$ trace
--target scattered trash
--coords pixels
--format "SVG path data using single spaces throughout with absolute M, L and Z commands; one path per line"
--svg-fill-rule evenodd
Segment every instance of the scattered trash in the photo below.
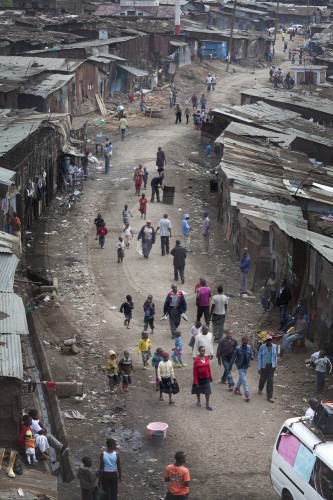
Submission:
M 63 340 L 63 344 L 66 346 L 71 346 L 76 343 L 76 337 L 73 337 L 75 338 Z
M 22 489 L 23 488 L 19 488 L 17 491 L 17 492 L 20 497 L 24 497 L 24 493 Z
M 116 310 L 119 308 L 116 306 L 111 306 L 110 309 L 112 310 Z
M 79 411 L 71 409 L 67 409 L 69 410 L 63 410 L 63 415 L 65 418 L 82 420 L 86 418 L 86 417 L 79 412 Z

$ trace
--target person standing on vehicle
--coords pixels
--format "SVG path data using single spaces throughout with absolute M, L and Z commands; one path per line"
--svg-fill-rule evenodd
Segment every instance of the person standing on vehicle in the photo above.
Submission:
M 171 232 L 171 223 L 169 219 L 168 218 L 168 214 L 164 214 L 163 218 L 159 220 L 158 226 L 156 230 L 156 235 L 159 230 L 160 230 L 161 245 L 161 255 L 163 256 L 166 254 L 164 253 L 169 254 L 169 238 L 172 237 Z
M 266 387 L 267 401 L 274 404 L 273 393 L 273 389 L 274 377 L 275 369 L 277 365 L 277 346 L 272 343 L 272 336 L 267 334 L 266 340 L 260 347 L 258 353 L 257 366 L 260 377 L 259 382 L 258 394 L 262 394 L 265 385 L 266 383 Z
M 185 248 L 181 246 L 181 244 L 180 240 L 176 240 L 176 245 L 171 251 L 171 255 L 173 256 L 174 276 L 175 281 L 178 281 L 178 273 L 179 273 L 182 285 L 183 284 L 185 283 L 184 271 L 185 269 L 186 252 Z
M 245 401 L 248 402 L 250 401 L 250 397 L 248 385 L 246 376 L 250 363 L 253 358 L 253 352 L 251 347 L 248 343 L 248 338 L 243 336 L 241 345 L 236 347 L 235 351 L 228 367 L 228 371 L 231 371 L 233 364 L 235 363 L 238 369 L 239 377 L 238 381 L 234 390 L 234 394 L 239 395 L 243 395 L 240 391 L 241 384 L 243 385 L 245 396 Z
M 210 315 L 212 321 L 213 327 L 214 340 L 219 342 L 222 337 L 224 330 L 225 317 L 227 309 L 228 301 L 228 297 L 223 294 L 223 287 L 219 286 L 217 289 L 217 295 L 212 296 Z

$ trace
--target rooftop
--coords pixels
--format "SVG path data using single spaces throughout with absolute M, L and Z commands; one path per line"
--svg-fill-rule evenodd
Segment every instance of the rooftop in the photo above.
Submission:
M 4 334 L 7 335 L 29 335 L 25 310 L 22 299 L 14 293 L 6 293 L 0 292 L 0 335 Z M 4 255 L 0 253 L 0 259 L 4 257 Z
M 27 80 L 30 77 L 45 72 L 58 71 L 56 72 L 73 73 L 84 61 L 77 61 L 60 58 L 43 58 L 19 56 L 0 56 L 0 73 L 2 81 L 6 79 L 18 82 Z
M 64 87 L 68 82 L 74 78 L 73 74 L 69 75 L 59 74 L 50 74 L 38 84 L 30 86 L 27 88 L 21 90 L 21 93 L 39 96 L 46 98 L 51 94 L 60 89 Z
M 121 12 L 130 10 L 134 10 L 142 12 L 149 16 L 156 18 L 165 19 L 173 19 L 175 15 L 175 11 L 174 6 L 156 6 L 148 7 L 137 4 L 134 6 L 125 6 L 110 4 L 112 5 L 102 5 L 98 7 L 94 14 L 98 16 L 104 17 L 111 16 L 115 16 Z

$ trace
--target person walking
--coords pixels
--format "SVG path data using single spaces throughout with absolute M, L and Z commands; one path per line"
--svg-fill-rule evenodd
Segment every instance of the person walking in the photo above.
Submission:
M 272 336 L 267 334 L 266 340 L 260 347 L 258 353 L 257 366 L 260 377 L 259 381 L 258 394 L 262 394 L 265 385 L 266 383 L 266 389 L 267 401 L 274 404 L 273 393 L 273 389 L 274 377 L 275 369 L 277 365 L 277 346 L 272 343 Z
M 124 141 L 125 135 L 127 130 L 129 129 L 127 119 L 125 117 L 121 117 L 119 121 L 119 129 L 121 132 L 121 140 Z
M 101 249 L 103 249 L 105 242 L 105 238 L 108 233 L 106 226 L 104 221 L 99 227 L 97 231 L 98 236 L 99 240 L 99 245 Z
M 94 492 L 97 480 L 97 474 L 91 470 L 92 464 L 92 460 L 89 456 L 82 457 L 82 465 L 78 468 L 77 479 L 79 480 L 81 489 L 82 500 L 94 500 Z
M 88 180 L 88 169 L 89 161 L 88 159 L 90 152 L 91 151 L 87 150 L 86 149 L 85 154 L 81 159 L 81 165 L 83 170 L 84 176 L 84 180 Z
M 114 394 L 115 390 L 114 392 L 115 387 L 119 382 L 119 373 L 118 375 L 119 370 L 117 360 L 117 355 L 114 350 L 110 350 L 108 354 L 108 357 L 105 364 L 105 369 L 107 372 L 108 379 L 109 385 L 111 392 L 111 394 Z
M 151 221 L 148 220 L 144 226 L 141 229 L 138 236 L 138 240 L 142 240 L 142 251 L 144 258 L 148 259 L 152 246 L 155 242 L 156 233 L 154 228 L 151 224 Z
M 129 217 L 133 217 L 129 209 L 128 210 L 128 205 L 125 205 L 123 210 L 122 212 L 123 222 L 125 226 L 128 224 L 129 224 Z
M 169 238 L 172 237 L 171 230 L 172 226 L 170 221 L 168 218 L 168 214 L 164 214 L 163 218 L 159 220 L 158 226 L 156 230 L 156 235 L 158 231 L 160 231 L 161 245 L 161 255 L 164 256 L 165 254 L 169 255 Z
M 184 112 L 186 119 L 186 124 L 190 123 L 189 122 L 190 112 L 188 108 L 186 108 L 185 110 L 185 114 Z
M 158 147 L 158 149 L 156 157 L 156 164 L 158 173 L 164 172 L 164 168 L 166 164 L 167 163 L 165 154 L 161 147 Z
M 212 83 L 212 77 L 209 72 L 206 78 L 207 92 L 210 92 L 211 91 Z
M 165 472 L 165 480 L 169 485 L 169 490 L 165 496 L 165 500 L 188 500 L 189 491 L 190 477 L 189 471 L 184 465 L 186 462 L 186 454 L 182 451 L 178 451 L 175 455 L 175 463 L 167 465 Z
M 146 220 L 147 206 L 148 200 L 145 196 L 145 193 L 142 193 L 141 198 L 139 198 L 139 211 L 141 214 L 141 219 L 142 219 Z
M 280 289 L 279 289 L 276 301 L 276 305 L 279 307 L 280 313 L 280 329 L 283 327 L 286 321 L 287 311 L 288 306 L 289 302 L 291 299 L 291 293 L 290 289 L 287 284 L 286 279 L 283 279 L 281 283 Z
M 250 401 L 250 395 L 246 376 L 250 363 L 253 358 L 253 352 L 251 347 L 248 343 L 248 338 L 243 336 L 241 345 L 237 346 L 235 350 L 227 371 L 231 371 L 234 362 L 238 368 L 239 378 L 236 385 L 234 390 L 234 394 L 238 395 L 242 395 L 239 388 L 243 385 L 245 396 L 245 401 L 248 402 Z
M 103 223 L 105 223 L 104 219 L 102 217 L 101 213 L 98 213 L 96 218 L 94 220 L 94 224 L 96 228 L 96 235 L 95 240 L 98 240 L 98 231 L 99 227 L 101 227 Z
M 132 318 L 132 313 L 134 309 L 134 304 L 131 295 L 126 295 L 126 301 L 121 304 L 120 308 L 120 312 L 124 314 L 124 326 L 126 326 L 128 330 L 129 328 L 130 322 Z
M 138 168 L 135 170 L 134 175 L 135 191 L 135 195 L 140 196 L 140 192 L 143 181 L 142 176 L 143 178 L 143 172 L 142 168 L 143 168 L 142 164 L 139 164 Z
M 201 394 L 205 394 L 206 404 L 206 409 L 210 411 L 213 409 L 209 404 L 210 397 L 211 393 L 211 382 L 213 381 L 210 366 L 210 357 L 206 353 L 204 346 L 200 346 L 198 352 L 198 356 L 195 357 L 193 364 L 193 377 L 192 394 L 196 394 L 197 398 L 197 407 L 201 407 L 201 403 L 200 398 Z
M 245 294 L 247 293 L 248 285 L 248 273 L 250 269 L 251 259 L 250 261 L 250 256 L 247 249 L 246 246 L 243 250 L 243 254 L 241 259 L 238 265 L 240 269 L 241 273 L 241 287 L 240 292 L 241 294 Z
M 181 123 L 182 115 L 182 110 L 179 104 L 176 104 L 175 114 L 176 118 L 175 124 L 180 123 Z
M 277 281 L 275 272 L 271 272 L 270 275 L 270 276 L 267 282 L 267 285 L 269 289 L 270 295 L 270 302 L 273 306 L 274 305 L 276 304 L 277 292 Z
M 266 312 L 269 310 L 270 300 L 269 302 L 270 294 L 269 288 L 266 281 L 267 280 L 263 280 L 261 285 L 260 292 L 259 292 L 261 304 L 264 312 Z
M 171 255 L 173 256 L 174 276 L 175 281 L 178 281 L 178 272 L 182 283 L 183 285 L 185 282 L 184 272 L 185 268 L 186 252 L 185 248 L 181 246 L 181 244 L 180 240 L 176 240 L 175 244 L 177 245 L 171 250 Z
M 160 202 L 160 196 L 159 189 L 163 189 L 162 185 L 164 177 L 163 173 L 162 173 L 158 176 L 154 177 L 151 181 L 151 189 L 152 191 L 151 196 L 151 200 L 149 201 L 154 202 L 155 200 L 155 194 L 156 196 L 157 202 Z
M 202 278 L 200 281 L 200 286 L 197 290 L 196 294 L 197 316 L 198 323 L 201 319 L 202 315 L 204 315 L 206 325 L 209 326 L 210 320 L 210 314 L 209 309 L 211 293 L 210 289 L 207 285 L 206 280 Z
M 169 352 L 162 352 L 162 361 L 158 362 L 157 373 L 160 389 L 160 396 L 159 400 L 163 402 L 163 393 L 168 394 L 169 398 L 169 405 L 175 404 L 172 400 L 172 385 L 175 379 L 174 373 L 174 369 L 173 364 L 171 360 L 169 360 Z
M 165 301 L 163 310 L 164 316 L 168 315 L 172 337 L 171 338 L 175 339 L 175 334 L 180 324 L 181 318 L 186 313 L 187 307 L 186 301 L 183 293 L 180 290 L 179 292 L 176 284 L 171 284 L 171 291 L 167 295 Z
M 128 392 L 128 388 L 132 381 L 132 373 L 135 372 L 133 365 L 132 359 L 131 359 L 129 351 L 125 350 L 123 356 L 120 360 L 118 364 L 119 372 L 119 377 L 122 377 L 122 388 L 124 392 Z
M 148 295 L 146 300 L 143 305 L 144 315 L 144 331 L 148 331 L 148 325 L 150 326 L 152 335 L 154 332 L 154 325 L 155 309 L 155 305 L 153 301 L 153 297 L 150 293 L 150 295 Z
M 129 223 L 128 222 L 125 226 L 124 230 L 123 228 L 124 238 L 125 248 L 129 248 L 130 247 L 130 243 L 133 236 L 133 233 L 131 228 L 129 225 Z
M 144 370 L 148 369 L 148 362 L 151 356 L 151 341 L 148 335 L 148 332 L 144 330 L 141 334 L 141 337 L 138 343 L 137 352 L 139 355 L 140 353 L 142 357 L 143 367 Z
M 193 111 L 196 110 L 197 110 L 198 102 L 198 98 L 196 94 L 194 92 L 191 98 L 191 100 Z
M 228 388 L 229 392 L 232 392 L 235 384 L 233 378 L 231 371 L 229 368 L 230 362 L 232 358 L 238 343 L 233 337 L 231 331 L 227 330 L 225 333 L 225 337 L 220 340 L 217 350 L 216 354 L 219 366 L 223 366 L 224 370 L 221 379 L 221 383 L 224 384 L 228 383 Z
M 108 174 L 110 171 L 110 164 L 112 156 L 112 153 L 113 147 L 111 142 L 107 142 L 104 148 L 104 152 L 105 170 L 105 174 Z
M 100 459 L 99 483 L 102 487 L 107 496 L 106 495 L 106 500 L 118 500 L 118 481 L 121 482 L 121 466 L 119 453 L 120 452 L 116 451 L 117 446 L 117 442 L 113 439 L 109 438 L 106 441 L 106 451 L 101 452 Z
M 217 82 L 217 79 L 215 74 L 213 74 L 212 77 L 212 89 L 214 92 L 215 88 Z
M 203 214 L 202 232 L 203 242 L 203 251 L 200 253 L 203 255 L 207 255 L 209 250 L 209 241 L 211 230 L 211 225 L 208 211 L 204 211 Z
M 172 102 L 174 108 L 176 106 L 177 92 L 177 91 L 174 87 L 172 90 Z
M 200 332 L 196 335 L 195 340 L 195 341 L 192 353 L 194 359 L 197 355 L 198 355 L 200 346 L 205 348 L 205 355 L 209 356 L 211 360 L 212 358 L 213 360 L 213 336 L 211 332 L 210 333 L 207 325 L 203 325 Z
M 202 94 L 202 96 L 200 100 L 200 104 L 201 110 L 205 110 L 206 108 L 207 99 L 206 98 L 204 94 Z
M 189 222 L 190 217 L 189 214 L 184 214 L 184 216 L 181 225 L 181 233 L 183 237 L 184 243 L 184 247 L 188 253 L 189 251 L 190 253 L 190 234 L 191 228 Z
M 229 300 L 227 296 L 223 294 L 223 286 L 219 285 L 217 289 L 217 294 L 212 297 L 210 315 L 210 319 L 212 320 L 214 340 L 218 342 L 221 340 L 224 331 L 225 317 L 227 309 L 228 301 Z

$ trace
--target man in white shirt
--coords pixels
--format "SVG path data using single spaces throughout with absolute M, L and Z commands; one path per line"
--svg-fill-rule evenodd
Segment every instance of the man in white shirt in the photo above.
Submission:
M 205 348 L 205 354 L 211 358 L 209 359 L 213 359 L 213 335 L 209 330 L 206 324 L 201 327 L 201 331 L 195 338 L 195 342 L 193 350 L 193 358 L 197 358 L 196 357 L 199 353 L 199 347 L 204 346 Z
M 212 76 L 209 74 L 211 73 L 209 73 L 206 79 L 207 89 L 208 92 L 210 92 L 212 84 Z
M 169 238 L 172 237 L 171 230 L 172 226 L 170 221 L 168 218 L 168 214 L 164 214 L 163 218 L 159 220 L 158 226 L 156 230 L 156 235 L 158 231 L 160 231 L 161 243 L 161 255 L 164 256 L 165 254 L 169 255 Z
M 213 326 L 214 341 L 219 342 L 223 336 L 226 311 L 227 311 L 228 297 L 223 294 L 223 287 L 219 286 L 217 290 L 218 294 L 212 297 L 210 315 Z

